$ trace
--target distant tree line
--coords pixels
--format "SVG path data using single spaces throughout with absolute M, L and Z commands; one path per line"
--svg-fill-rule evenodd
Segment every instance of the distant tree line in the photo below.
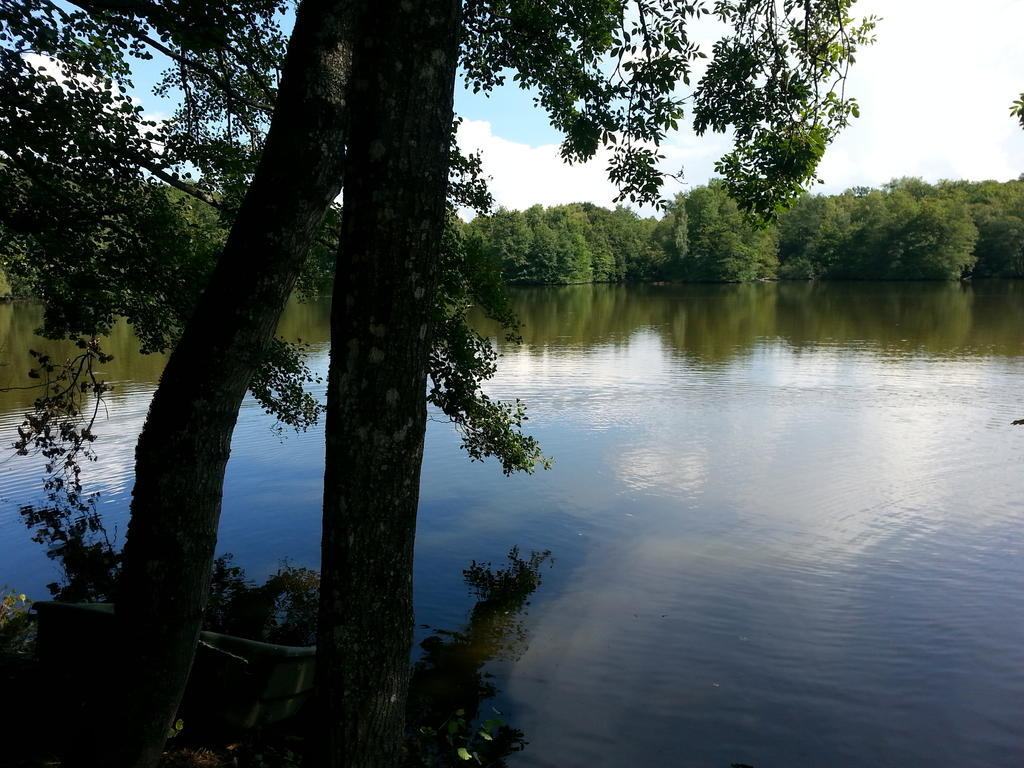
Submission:
M 645 218 L 622 205 L 611 210 L 585 202 L 544 208 L 538 204 L 521 212 L 500 207 L 495 213 L 457 224 L 478 255 L 500 268 L 505 281 L 514 284 L 548 284 L 657 281 L 740 282 L 761 279 L 804 279 L 945 280 L 969 277 L 1024 277 L 1024 180 L 1005 182 L 942 181 L 933 185 L 912 177 L 891 181 L 880 189 L 854 188 L 837 195 L 806 195 L 768 227 L 760 228 L 745 215 L 718 179 L 677 196 L 668 204 L 661 219 Z M 166 188 L 169 205 L 159 208 L 174 224 L 156 227 L 186 253 L 190 268 L 207 261 L 226 235 L 213 217 L 205 216 L 177 190 Z M 0 259 L 0 296 L 39 296 L 40 285 L 26 265 L 41 264 L 27 250 L 10 257 L 6 266 Z M 306 293 L 329 292 L 332 251 L 318 244 L 309 258 L 299 286 Z M 15 267 L 5 275 L 4 266 Z
M 502 208 L 488 217 L 478 217 L 464 226 L 467 238 L 501 269 L 506 282 L 522 284 L 679 280 L 684 281 L 746 281 L 760 279 L 810 279 L 945 280 L 972 277 L 1024 277 L 1024 180 L 1005 182 L 942 181 L 933 185 L 914 178 L 902 178 L 877 189 L 855 188 L 838 195 L 806 195 L 768 227 L 760 227 L 746 217 L 718 179 L 678 196 L 669 203 L 661 219 L 643 218 L 623 206 L 610 210 L 588 203 L 543 207 L 536 205 L 522 212 Z

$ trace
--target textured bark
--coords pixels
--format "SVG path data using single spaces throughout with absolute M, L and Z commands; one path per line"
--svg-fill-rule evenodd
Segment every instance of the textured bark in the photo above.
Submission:
M 351 59 L 351 40 L 361 0 L 305 0 L 299 10 L 284 66 L 281 89 L 261 161 L 220 260 L 194 314 L 165 368 L 136 451 L 136 476 L 117 619 L 123 640 L 116 668 L 124 672 L 106 715 L 112 721 L 75 745 L 71 761 L 88 765 L 149 766 L 156 764 L 187 679 L 206 602 L 221 505 L 223 478 L 237 413 L 251 377 L 273 335 L 282 310 L 326 210 L 340 191 L 347 119 L 347 80 Z
M 321 716 L 316 766 L 355 768 L 396 765 L 402 741 L 412 628 L 412 560 L 426 413 L 425 391 L 440 238 L 444 223 L 459 18 L 459 0 L 422 0 L 416 4 L 391 0 L 374 5 L 377 24 L 359 41 L 353 56 L 351 99 L 353 115 L 346 170 L 342 232 L 332 311 L 332 344 L 326 428 L 327 436 L 317 681 Z

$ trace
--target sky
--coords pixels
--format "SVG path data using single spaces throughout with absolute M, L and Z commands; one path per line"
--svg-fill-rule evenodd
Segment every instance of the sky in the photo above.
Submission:
M 1024 0 L 975 0 L 969 5 L 960 0 L 858 0 L 854 6 L 855 16 L 877 15 L 876 43 L 859 51 L 846 83 L 846 93 L 859 101 L 860 114 L 827 150 L 818 172 L 823 184 L 814 186 L 816 192 L 837 193 L 854 186 L 878 186 L 894 178 L 914 175 L 932 183 L 941 179 L 1010 180 L 1024 174 L 1024 131 L 1008 110 L 1024 89 Z M 605 175 L 606 158 L 600 154 L 590 163 L 568 167 L 558 158 L 559 133 L 551 128 L 542 109 L 534 105 L 531 94 L 508 84 L 487 97 L 458 88 L 455 109 L 463 119 L 458 138 L 463 151 L 480 152 L 496 204 L 514 209 L 583 201 L 611 207 L 616 191 Z M 729 137 L 719 135 L 697 136 L 683 123 L 662 148 L 667 173 L 683 172 L 683 181 L 666 181 L 666 197 L 709 181 L 715 160 L 730 149 Z M 154 61 L 136 71 L 134 92 L 154 120 L 173 110 L 173 105 L 155 100 L 151 90 L 163 66 Z M 652 207 L 639 210 L 651 215 Z
M 895 0 L 858 0 L 854 15 L 878 15 L 877 43 L 860 51 L 848 78 L 845 92 L 858 100 L 861 114 L 828 149 L 818 171 L 824 183 L 815 187 L 818 192 L 837 193 L 853 186 L 878 186 L 896 177 L 916 176 L 932 182 L 942 179 L 1011 180 L 1024 173 L 1024 132 L 1008 109 L 1024 88 L 1024 0 Z M 537 203 L 548 205 L 583 201 L 610 206 L 616 189 L 606 180 L 601 156 L 583 166 L 566 167 L 557 156 L 560 137 L 528 94 L 508 85 L 488 99 L 465 91 L 456 93 L 456 110 L 464 119 L 458 138 L 463 151 L 480 151 L 496 203 L 518 210 Z M 665 191 L 670 195 L 704 183 L 713 176 L 714 161 L 731 147 L 725 136 L 697 137 L 682 126 L 669 137 L 664 149 L 667 171 L 684 170 L 683 183 L 669 182 Z

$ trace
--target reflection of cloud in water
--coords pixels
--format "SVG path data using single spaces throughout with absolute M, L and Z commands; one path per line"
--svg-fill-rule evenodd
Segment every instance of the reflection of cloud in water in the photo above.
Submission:
M 993 598 L 1018 605 L 1019 567 L 1008 561 L 1024 511 L 1019 502 L 1019 475 L 1007 471 L 1008 447 L 1023 437 L 984 414 L 991 409 L 1017 417 L 1010 380 L 1020 374 L 1020 364 L 975 366 L 911 355 L 901 360 L 860 350 L 801 349 L 772 341 L 723 366 L 700 370 L 663 361 L 655 367 L 646 399 L 620 383 L 614 399 L 589 398 L 589 377 L 570 381 L 578 440 L 587 441 L 597 404 L 626 425 L 625 441 L 606 440 L 597 470 L 610 469 L 628 496 L 591 510 L 584 558 L 556 601 L 536 605 L 532 648 L 512 671 L 507 690 L 532 741 L 530 765 L 559 765 L 548 753 L 586 765 L 668 764 L 674 748 L 694 766 L 773 759 L 779 764 L 800 764 L 817 746 L 849 756 L 863 752 L 858 743 L 888 743 L 902 756 L 932 738 L 937 744 L 961 716 L 994 711 L 988 700 L 1010 702 L 1020 687 L 1014 624 L 993 613 Z M 880 690 L 895 715 L 890 720 L 876 717 Z M 803 745 L 801 754 L 779 753 L 781 745 Z
M 563 430 L 571 427 L 591 463 L 574 462 L 573 449 L 556 451 L 556 473 L 611 471 L 623 489 L 646 498 L 701 495 L 702 503 L 761 534 L 761 546 L 782 549 L 795 546 L 808 557 L 848 557 L 882 542 L 907 543 L 954 523 L 963 531 L 1003 525 L 1011 511 L 1003 504 L 987 502 L 963 520 L 964 461 L 975 466 L 971 475 L 1009 493 L 1004 449 L 992 450 L 1007 424 L 989 417 L 978 422 L 978 406 L 1018 418 L 1008 377 L 1019 375 L 1020 364 L 968 365 L 956 358 L 937 359 L 918 352 L 887 356 L 868 346 L 822 344 L 797 348 L 778 340 L 764 340 L 747 354 L 715 367 L 697 367 L 670 355 L 651 332 L 640 330 L 625 344 L 510 355 L 503 359 L 494 389 L 504 396 L 530 387 L 526 398 L 537 426 L 557 419 Z M 588 436 L 618 428 L 620 433 L 605 443 L 598 459 Z M 587 483 L 571 482 L 567 494 L 587 493 Z
M 128 494 L 133 480 L 135 442 L 145 420 L 153 388 L 133 386 L 130 382 L 114 382 L 115 389 L 105 397 L 98 414 L 93 431 L 98 437 L 90 446 L 96 457 L 95 461 L 81 462 L 83 487 L 86 493 L 101 492 L 104 502 Z M 0 479 L 3 489 L 3 496 L 0 501 L 9 506 L 40 499 L 44 494 L 42 487 L 45 461 L 41 456 L 20 457 L 9 454 L 0 463 Z M 24 417 L 20 411 L 11 411 L 0 416 L 0 434 L 13 435 Z M 88 404 L 86 410 L 91 412 L 92 405 Z
M 676 493 L 693 494 L 702 491 L 708 479 L 707 452 L 688 445 L 689 452 L 679 453 L 677 445 L 653 444 L 648 446 L 634 446 L 616 454 L 610 462 L 616 472 L 619 482 L 631 490 L 649 493 L 672 494 Z
M 691 646 L 693 614 L 686 607 L 696 593 L 704 593 L 707 583 L 715 583 L 714 560 L 707 558 L 698 579 L 686 562 L 695 546 L 668 534 L 634 539 L 613 551 L 594 552 L 557 601 L 535 607 L 534 643 L 511 672 L 507 693 L 517 702 L 544 702 L 543 717 L 534 722 L 529 715 L 517 720 L 530 735 L 534 757 L 554 752 L 573 755 L 573 765 L 602 765 L 671 764 L 651 760 L 650 744 L 687 743 L 686 729 L 673 730 L 681 717 L 692 719 L 692 710 L 713 691 L 712 683 L 721 677 L 714 660 Z M 653 726 L 662 732 L 655 740 L 643 734 Z M 699 620 L 714 625 L 717 619 L 706 614 Z M 533 764 L 547 765 L 542 758 Z
M 533 755 L 573 755 L 573 764 L 603 766 L 653 764 L 710 765 L 775 757 L 778 764 L 799 764 L 798 755 L 779 752 L 780 747 L 824 748 L 855 755 L 857 738 L 897 744 L 905 751 L 924 733 L 941 738 L 941 701 L 968 700 L 978 704 L 989 694 L 1007 702 L 1020 681 L 1013 667 L 1019 652 L 978 665 L 975 654 L 992 619 L 982 594 L 1007 591 L 997 572 L 976 586 L 950 575 L 945 554 L 959 545 L 948 536 L 932 538 L 936 555 L 899 565 L 901 546 L 883 537 L 859 551 L 804 548 L 816 536 L 793 529 L 790 542 L 763 541 L 761 529 L 738 524 L 729 532 L 689 530 L 662 517 L 659 531 L 648 526 L 629 538 L 598 541 L 555 600 L 534 606 L 532 647 L 510 673 L 507 694 L 525 714 L 516 720 L 531 736 Z M 882 695 L 895 716 L 881 723 L 875 713 Z M 930 592 L 938 582 L 953 590 L 945 603 Z M 674 749 L 691 762 L 664 762 Z M 1012 625 L 999 631 L 1001 648 L 1013 633 Z M 965 611 L 975 619 L 965 636 L 962 615 Z M 961 681 L 966 667 L 980 680 Z M 535 757 L 531 765 L 557 765 Z M 545 702 L 535 715 L 532 703 Z
M 487 387 L 489 394 L 500 399 L 521 398 L 537 418 L 564 418 L 566 409 L 571 407 L 574 419 L 584 420 L 593 430 L 607 430 L 646 419 L 652 398 L 658 399 L 657 393 L 675 388 L 680 380 L 682 365 L 666 355 L 660 336 L 648 329 L 639 329 L 620 342 L 581 347 L 552 345 L 524 347 L 503 354 L 499 362 L 497 376 Z
M 94 446 L 98 461 L 89 463 L 83 467 L 83 484 L 87 492 L 98 491 L 105 495 L 118 495 L 130 493 L 134 478 L 134 460 L 136 443 L 146 419 L 154 390 L 150 386 L 138 387 L 128 382 L 122 383 L 114 382 L 115 390 L 106 401 L 106 409 L 100 408 L 96 431 L 99 436 Z

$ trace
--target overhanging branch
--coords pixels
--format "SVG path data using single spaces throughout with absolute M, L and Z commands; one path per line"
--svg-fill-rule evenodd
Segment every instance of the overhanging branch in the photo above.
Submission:
M 139 155 L 131 154 L 130 159 L 157 178 L 171 186 L 209 205 L 218 211 L 225 212 L 230 210 L 223 202 L 207 192 L 185 181 L 156 164 Z

